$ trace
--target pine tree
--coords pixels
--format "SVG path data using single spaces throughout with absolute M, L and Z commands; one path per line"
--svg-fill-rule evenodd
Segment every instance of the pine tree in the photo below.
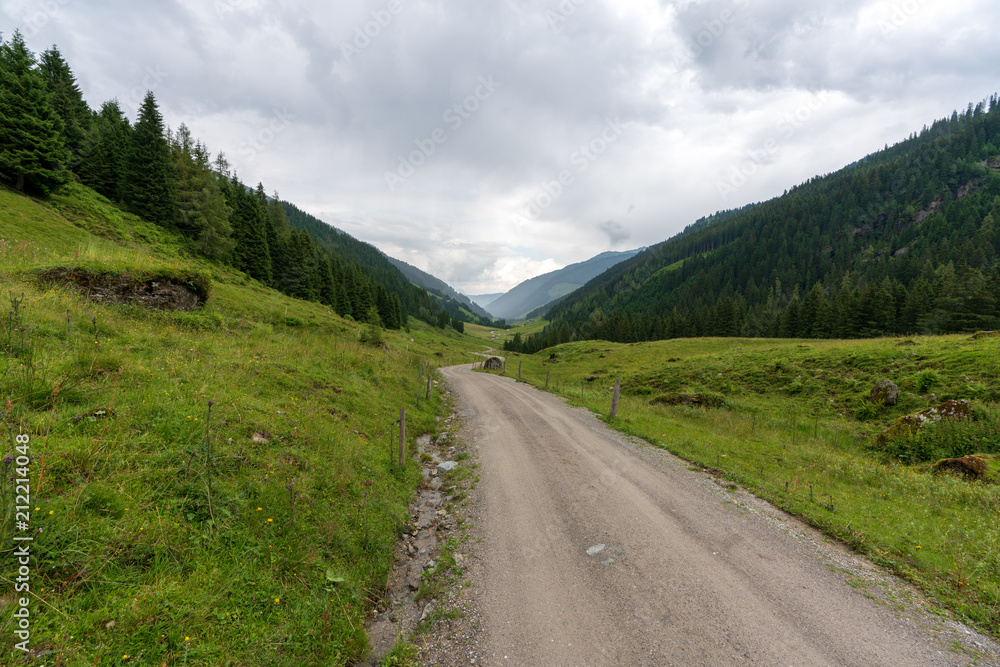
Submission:
M 89 128 L 91 121 L 91 110 L 83 99 L 74 75 L 54 44 L 49 50 L 43 52 L 39 65 L 39 71 L 51 95 L 53 108 L 63 123 L 65 144 L 70 154 L 69 167 L 75 171 L 80 164 L 86 132 Z
M 66 182 L 69 176 L 66 167 L 69 157 L 63 141 L 63 123 L 54 109 L 44 81 L 37 70 L 35 56 L 27 47 L 20 32 L 15 31 L 9 43 L 0 43 L 0 173 L 13 181 L 17 190 L 46 195 Z
M 121 191 L 123 203 L 132 212 L 147 220 L 163 226 L 172 226 L 176 216 L 176 205 L 170 186 L 171 164 L 171 153 L 162 118 L 152 92 L 147 92 L 132 133 L 125 159 L 123 181 Z

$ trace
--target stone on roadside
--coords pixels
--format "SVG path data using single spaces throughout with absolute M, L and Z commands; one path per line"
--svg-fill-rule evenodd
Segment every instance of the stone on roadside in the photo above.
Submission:
M 437 468 L 438 473 L 442 475 L 453 470 L 458 467 L 458 463 L 453 461 L 447 461 L 438 465 Z

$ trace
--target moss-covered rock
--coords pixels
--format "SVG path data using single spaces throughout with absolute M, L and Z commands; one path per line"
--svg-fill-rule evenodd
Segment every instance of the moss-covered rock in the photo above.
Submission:
M 932 468 L 940 472 L 950 472 L 962 475 L 970 479 L 983 479 L 987 469 L 987 464 L 984 458 L 979 456 L 972 455 L 958 458 L 953 458 L 943 459 L 933 464 Z
M 919 412 L 901 417 L 891 426 L 876 437 L 876 445 L 882 447 L 891 441 L 899 438 L 913 435 L 928 424 L 944 420 L 963 420 L 972 418 L 972 407 L 970 401 L 963 399 L 961 400 L 950 400 Z
M 897 404 L 899 395 L 899 387 L 889 379 L 883 379 L 878 381 L 872 389 L 869 395 L 869 402 L 874 404 L 876 403 L 891 406 Z

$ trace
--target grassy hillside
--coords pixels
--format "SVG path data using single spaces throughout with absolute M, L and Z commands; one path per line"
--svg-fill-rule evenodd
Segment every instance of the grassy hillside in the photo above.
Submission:
M 317 304 L 289 299 L 232 270 L 183 257 L 179 238 L 116 209 L 90 190 L 75 185 L 45 204 L 0 189 L 0 408 L 9 433 L 5 454 L 14 454 L 15 435 L 30 436 L 31 650 L 60 665 L 339 665 L 365 655 L 363 619 L 386 580 L 395 539 L 408 523 L 407 504 L 420 477 L 414 462 L 401 471 L 393 462 L 399 409 L 407 407 L 409 440 L 434 428 L 443 400 L 437 391 L 425 402 L 425 362 L 440 365 L 471 360 L 466 351 L 482 348 L 472 339 L 415 323 L 411 332 L 382 332 L 384 347 L 361 343 L 362 327 Z M 37 282 L 37 275 L 55 266 L 138 276 L 198 276 L 211 282 L 208 304 L 193 312 L 168 312 L 89 300 L 75 285 Z M 5 459 L 2 578 L 10 584 L 18 573 L 13 551 L 14 464 Z M 0 654 L 21 656 L 10 630 L 0 639 Z M 16 603 L 12 587 L 5 587 L 4 607 Z
M 723 485 L 735 482 L 803 518 L 921 586 L 934 603 L 996 637 L 1000 637 L 1000 455 L 1000 337 L 953 336 L 847 341 L 740 339 L 689 339 L 629 345 L 578 341 L 529 356 L 511 356 L 506 373 L 516 376 L 520 360 L 524 380 L 559 393 L 601 414 L 608 415 L 615 379 L 622 380 L 623 390 L 618 417 L 609 424 L 665 448 L 718 476 Z M 941 426 L 887 447 L 875 447 L 874 436 L 902 416 L 950 398 L 971 400 L 976 421 Z M 989 465 L 986 480 L 973 482 L 932 471 L 931 464 L 938 456 L 961 456 L 983 453 Z M 894 407 L 868 402 L 869 390 L 883 377 L 900 385 L 900 402 Z

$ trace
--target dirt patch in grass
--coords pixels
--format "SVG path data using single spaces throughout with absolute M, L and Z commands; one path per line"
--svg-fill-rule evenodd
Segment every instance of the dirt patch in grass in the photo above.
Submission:
M 696 407 L 721 407 L 726 403 L 723 397 L 709 393 L 682 394 L 678 393 L 667 393 L 656 397 L 649 401 L 649 405 L 668 405 L 673 406 L 680 405 L 684 405 Z
M 48 269 L 38 276 L 38 282 L 44 284 L 73 284 L 94 301 L 127 304 L 137 304 L 154 310 L 191 311 L 200 307 L 209 298 L 210 282 L 208 278 L 199 274 L 179 275 L 162 274 L 158 275 L 92 271 L 84 268 L 60 268 Z

